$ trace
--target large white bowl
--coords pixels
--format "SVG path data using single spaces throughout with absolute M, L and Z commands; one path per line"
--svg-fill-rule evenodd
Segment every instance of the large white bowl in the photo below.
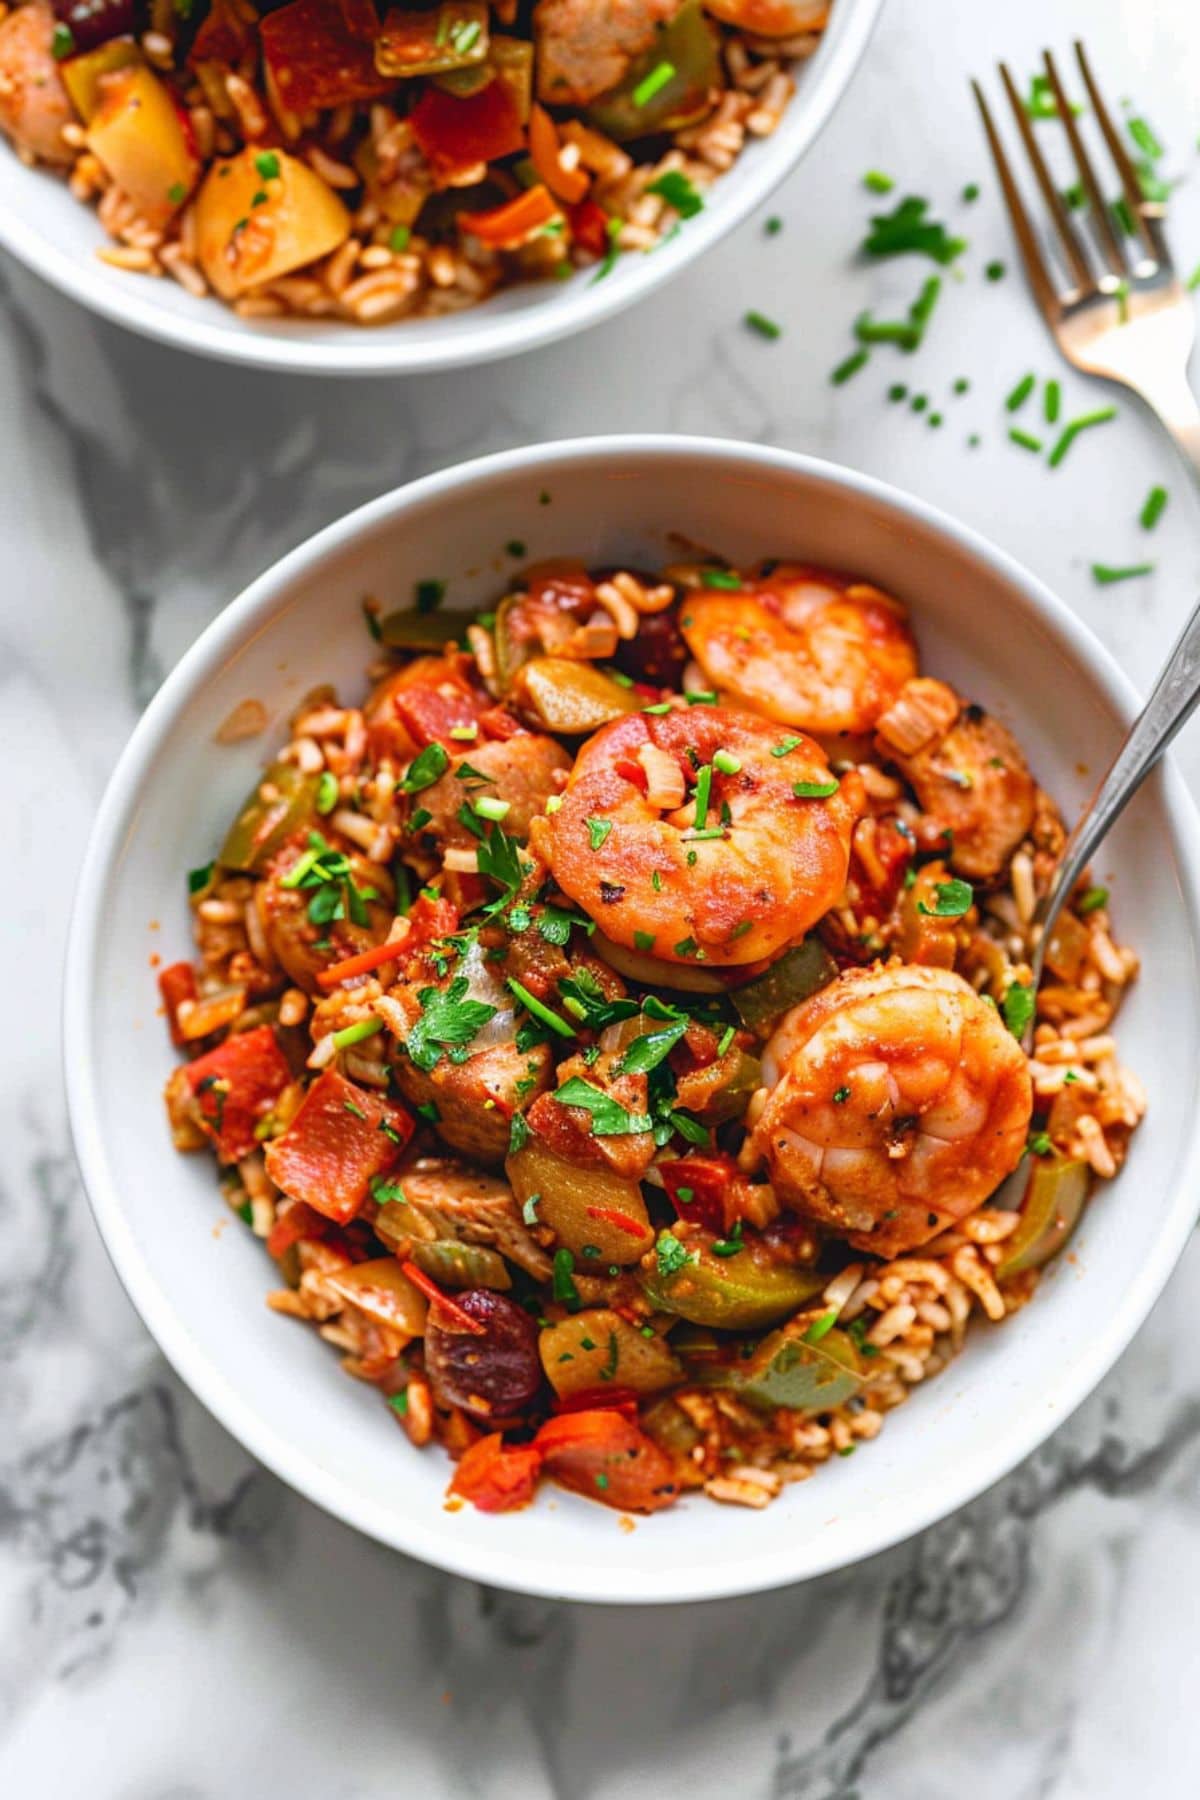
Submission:
M 75 201 L 61 178 L 23 165 L 0 136 L 0 243 L 47 281 L 103 317 L 167 344 L 246 365 L 309 374 L 397 374 L 466 366 L 544 345 L 612 315 L 669 279 L 753 211 L 801 158 L 830 116 L 866 48 L 883 0 L 837 0 L 817 54 L 799 72 L 798 91 L 772 137 L 752 143 L 706 199 L 705 209 L 653 253 L 624 255 L 602 282 L 586 269 L 565 282 L 531 283 L 505 288 L 481 305 L 461 313 L 367 328 L 329 320 L 245 320 L 213 297 L 197 299 L 169 278 L 154 280 L 105 265 L 94 252 L 108 240 L 91 209 Z
M 1150 1111 L 1123 1172 L 1094 1202 L 1068 1260 L 1052 1270 L 1031 1307 L 999 1332 L 977 1327 L 962 1358 L 889 1419 L 879 1441 L 790 1490 L 762 1515 L 692 1498 L 626 1532 L 613 1511 L 551 1489 L 528 1511 L 502 1518 L 444 1510 L 445 1457 L 412 1450 L 371 1389 L 348 1379 L 318 1337 L 265 1309 L 273 1270 L 258 1245 L 229 1219 L 209 1157 L 180 1158 L 169 1143 L 159 1093 L 173 1062 L 147 958 L 189 954 L 184 870 L 206 861 L 300 694 L 322 680 L 356 696 L 371 647 L 359 611 L 364 594 L 403 605 L 417 579 L 446 578 L 454 602 L 480 607 L 500 592 L 506 540 L 524 539 L 531 557 L 574 552 L 592 563 L 654 566 L 677 531 L 740 560 L 775 554 L 850 567 L 909 602 L 925 662 L 1014 726 L 1041 778 L 1069 814 L 1082 801 L 1135 706 L 1129 682 L 1063 605 L 1002 553 L 922 503 L 854 473 L 797 455 L 706 440 L 633 437 L 570 442 L 506 453 L 429 477 L 360 509 L 285 558 L 225 610 L 169 676 L 136 730 L 105 793 L 81 877 L 67 958 L 65 1036 L 70 1115 L 83 1174 L 100 1229 L 132 1300 L 180 1375 L 250 1451 L 309 1498 L 382 1541 L 465 1575 L 521 1590 L 591 1600 L 639 1602 L 706 1598 L 782 1585 L 871 1554 L 951 1511 L 1010 1469 L 1059 1425 L 1115 1361 L 1161 1290 L 1197 1216 L 1200 1026 L 1195 1005 L 1200 928 L 1196 816 L 1174 772 L 1154 780 L 1136 800 L 1100 858 L 1122 936 L 1142 952 L 1145 967 L 1119 1018 L 1122 1051 L 1149 1087 Z M 270 738 L 225 749 L 213 742 L 219 723 L 249 695 L 270 708 Z

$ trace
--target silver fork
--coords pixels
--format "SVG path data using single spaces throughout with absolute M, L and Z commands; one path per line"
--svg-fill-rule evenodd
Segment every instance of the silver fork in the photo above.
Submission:
M 1136 230 L 1136 240 L 1122 240 L 1114 226 L 1089 153 L 1050 51 L 1044 53 L 1045 70 L 1087 202 L 1088 237 L 1079 229 L 1054 182 L 1008 66 L 1000 64 L 1001 78 L 1070 278 L 1064 288 L 1052 275 L 979 82 L 971 82 L 1033 295 L 1065 357 L 1079 369 L 1123 384 L 1139 395 L 1168 430 L 1193 474 L 1200 480 L 1200 410 L 1186 374 L 1195 335 L 1194 307 L 1174 268 L 1163 229 L 1164 205 L 1145 200 L 1132 162 L 1095 81 L 1081 42 L 1073 46 L 1094 115 L 1120 178 L 1125 203 Z

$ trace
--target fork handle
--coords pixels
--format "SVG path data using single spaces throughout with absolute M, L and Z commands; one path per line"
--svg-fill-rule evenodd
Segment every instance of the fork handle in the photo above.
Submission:
M 1196 606 L 1170 655 L 1151 694 L 1104 777 L 1095 796 L 1066 842 L 1050 895 L 1039 910 L 1046 932 L 1105 836 L 1200 701 L 1200 605 Z
M 1194 477 L 1200 482 L 1200 407 L 1183 371 L 1162 374 L 1149 382 L 1138 381 L 1137 391 L 1166 427 Z

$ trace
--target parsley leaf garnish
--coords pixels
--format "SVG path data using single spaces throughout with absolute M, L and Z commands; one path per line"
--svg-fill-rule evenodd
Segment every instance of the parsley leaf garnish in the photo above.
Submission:
M 580 1107 L 590 1112 L 592 1123 L 592 1134 L 597 1136 L 624 1135 L 651 1130 L 652 1121 L 649 1115 L 632 1113 L 622 1104 L 593 1084 L 578 1077 L 572 1077 L 559 1087 L 552 1098 L 560 1104 Z
M 930 907 L 918 900 L 917 907 L 919 912 L 928 916 L 955 918 L 963 916 L 974 903 L 974 893 L 970 883 L 956 878 L 936 884 L 934 905 Z
M 467 997 L 469 984 L 466 976 L 458 976 L 444 990 L 432 987 L 421 990 L 418 996 L 423 1012 L 410 1032 L 405 1047 L 408 1055 L 418 1068 L 428 1072 L 437 1064 L 443 1048 L 467 1046 L 496 1013 L 496 1006 Z

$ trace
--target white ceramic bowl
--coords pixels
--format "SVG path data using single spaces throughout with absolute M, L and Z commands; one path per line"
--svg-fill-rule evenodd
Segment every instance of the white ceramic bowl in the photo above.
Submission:
M 250 366 L 314 374 L 400 374 L 469 366 L 552 342 L 615 313 L 666 281 L 751 213 L 804 155 L 835 108 L 868 44 L 882 0 L 837 0 L 819 50 L 799 74 L 798 91 L 774 136 L 754 143 L 712 190 L 703 212 L 687 223 L 674 239 L 648 255 L 626 255 L 600 283 L 588 269 L 563 282 L 529 283 L 504 289 L 481 305 L 457 314 L 366 328 L 328 320 L 247 320 L 213 298 L 196 299 L 175 282 L 122 272 L 98 260 L 95 250 L 109 241 L 91 209 L 75 201 L 59 177 L 23 165 L 0 136 L 0 243 L 45 280 L 111 321 L 182 349 Z
M 65 1034 L 70 1113 L 83 1174 L 100 1229 L 132 1300 L 180 1375 L 250 1451 L 309 1498 L 378 1539 L 462 1574 L 519 1590 L 591 1600 L 638 1602 L 707 1598 L 786 1584 L 871 1554 L 949 1512 L 1009 1470 L 1066 1417 L 1113 1363 L 1159 1294 L 1195 1220 L 1200 1189 L 1200 1017 L 1181 997 L 1196 993 L 1200 919 L 1196 816 L 1174 772 L 1151 781 L 1106 846 L 1098 867 L 1113 884 L 1115 921 L 1145 962 L 1118 1022 L 1123 1053 L 1148 1085 L 1151 1111 L 1121 1175 L 1090 1208 L 1069 1260 L 1052 1270 L 1030 1308 L 999 1332 L 977 1327 L 962 1358 L 889 1419 L 879 1441 L 786 1493 L 761 1515 L 693 1498 L 624 1532 L 614 1512 L 550 1488 L 530 1510 L 502 1518 L 443 1508 L 448 1461 L 410 1448 L 371 1389 L 348 1379 L 318 1336 L 268 1312 L 263 1302 L 273 1271 L 260 1247 L 230 1221 L 209 1157 L 180 1158 L 170 1146 L 159 1093 L 173 1063 L 148 958 L 187 956 L 190 943 L 184 871 L 207 860 L 301 693 L 320 680 L 357 695 L 371 648 L 359 612 L 363 595 L 404 604 L 416 579 L 448 578 L 453 602 L 479 607 L 498 595 L 506 540 L 524 539 L 533 558 L 560 553 L 651 567 L 670 552 L 666 534 L 678 530 L 739 560 L 773 554 L 850 567 L 908 601 L 925 663 L 1012 724 L 1043 781 L 1070 814 L 1114 748 L 1135 697 L 1112 661 L 1060 602 L 1000 552 L 923 504 L 854 473 L 793 454 L 714 441 L 635 437 L 562 443 L 507 453 L 434 475 L 360 509 L 285 558 L 228 607 L 170 674 L 134 733 L 105 794 L 82 872 L 69 946 Z M 263 699 L 271 718 L 269 738 L 222 749 L 213 732 L 241 699 Z

